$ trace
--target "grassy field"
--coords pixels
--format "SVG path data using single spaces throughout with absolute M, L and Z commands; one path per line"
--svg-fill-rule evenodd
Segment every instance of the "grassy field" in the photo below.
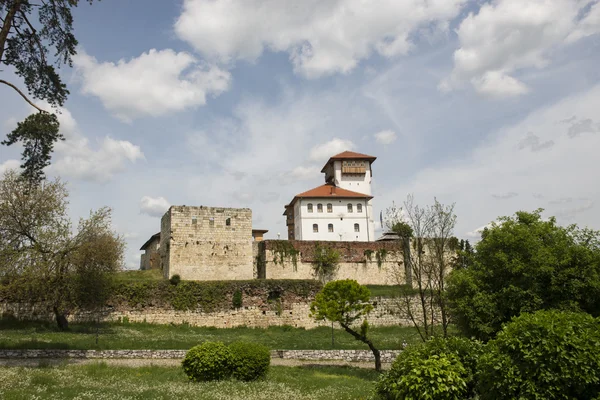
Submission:
M 70 331 L 64 332 L 58 331 L 55 323 L 33 322 L 25 322 L 0 319 L 0 349 L 38 349 L 42 348 L 77 349 L 188 349 L 195 345 L 204 341 L 221 341 L 227 343 L 239 340 L 261 343 L 272 349 L 368 349 L 368 347 L 340 329 L 334 329 L 335 344 L 332 348 L 332 328 L 324 327 L 308 330 L 290 327 L 270 327 L 265 329 L 240 327 L 224 329 L 200 327 L 194 327 L 187 325 L 162 325 L 138 323 L 109 323 L 100 325 L 97 346 L 96 342 L 96 330 L 94 324 L 70 324 Z M 400 349 L 403 341 L 410 343 L 419 342 L 420 338 L 413 327 L 375 327 L 370 331 L 373 342 L 381 349 Z
M 272 367 L 265 381 L 242 383 L 233 380 L 207 383 L 193 383 L 188 380 L 181 368 L 171 367 L 149 367 L 133 368 L 108 366 L 102 363 L 87 365 L 75 365 L 39 368 L 0 368 L 0 398 L 5 400 L 46 399 L 166 399 L 240 399 L 248 400 L 269 399 L 362 399 L 367 398 L 378 375 L 375 371 L 348 367 L 315 366 L 295 367 Z

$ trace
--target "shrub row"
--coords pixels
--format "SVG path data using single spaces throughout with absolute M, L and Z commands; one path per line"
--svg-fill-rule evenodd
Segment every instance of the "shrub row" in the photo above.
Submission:
M 203 381 L 209 381 L 226 379 L 231 377 L 243 381 L 251 381 L 264 378 L 270 365 L 270 352 L 268 348 L 259 344 L 244 342 L 236 342 L 227 346 L 220 342 L 207 342 L 194 347 L 188 351 L 182 363 L 184 371 L 190 380 L 198 382 Z
M 442 400 L 476 398 L 483 400 L 534 399 L 568 399 L 591 400 L 600 398 L 600 321 L 587 314 L 551 310 L 521 315 L 505 326 L 495 339 L 484 345 L 478 341 L 457 337 L 445 339 L 434 339 L 424 344 L 410 347 L 395 360 L 390 371 L 381 377 L 376 386 L 376 395 L 384 399 Z

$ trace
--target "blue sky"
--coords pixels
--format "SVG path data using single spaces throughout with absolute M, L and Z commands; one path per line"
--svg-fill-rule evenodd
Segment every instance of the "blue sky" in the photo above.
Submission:
M 59 116 L 67 141 L 58 145 L 48 175 L 66 179 L 71 195 L 71 214 L 75 219 L 104 204 L 113 207 L 115 229 L 127 238 L 127 267 L 139 266 L 139 247 L 159 228 L 160 216 L 170 204 L 252 207 L 254 227 L 269 229 L 268 237 L 285 236 L 283 208 L 295 194 L 322 184 L 320 169 L 329 156 L 348 149 L 379 157 L 373 166 L 374 207 L 377 214 L 412 193 L 420 204 L 430 204 L 434 197 L 444 203 L 456 203 L 456 236 L 477 239 L 477 230 L 499 216 L 541 207 L 564 224 L 574 223 L 599 229 L 600 69 L 600 3 L 586 0 L 383 0 L 375 2 L 348 0 L 285 2 L 275 0 L 150 2 L 133 0 L 79 5 L 75 12 L 75 32 L 80 44 L 74 67 L 60 70 L 72 93 Z M 6 135 L 31 109 L 6 87 L 0 93 L 0 136 Z M 18 166 L 20 149 L 1 147 L 0 170 Z M 2 74 L 23 86 L 5 70 Z

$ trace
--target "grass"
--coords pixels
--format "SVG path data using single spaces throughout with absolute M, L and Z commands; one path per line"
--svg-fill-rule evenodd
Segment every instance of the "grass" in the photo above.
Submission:
M 197 399 L 242 399 L 246 400 L 265 399 L 356 399 L 367 398 L 372 390 L 378 375 L 375 371 L 348 367 L 318 366 L 292 367 L 272 367 L 266 379 L 258 382 L 244 383 L 231 380 L 217 382 L 199 383 L 190 382 L 179 367 L 147 367 L 135 368 L 107 366 L 104 362 L 86 365 L 75 365 L 39 368 L 0 368 L 0 398 L 7 400 L 42 399 Z
M 408 285 L 365 285 L 371 291 L 371 297 L 383 297 L 388 298 L 397 297 L 400 295 L 413 295 L 418 293 L 418 290 Z
M 133 270 L 123 271 L 116 274 L 116 278 L 118 281 L 131 282 L 154 281 L 163 279 L 162 271 L 154 269 L 155 270 Z
M 40 349 L 44 348 L 67 349 L 188 349 L 204 341 L 221 341 L 227 343 L 240 340 L 264 344 L 271 349 L 361 349 L 369 349 L 366 345 L 339 329 L 334 330 L 335 344 L 332 348 L 332 332 L 330 327 L 323 327 L 307 330 L 288 326 L 263 328 L 227 328 L 195 327 L 184 324 L 178 325 L 163 325 L 139 323 L 104 323 L 99 325 L 98 345 L 96 345 L 96 332 L 95 325 L 90 323 L 70 324 L 70 330 L 66 332 L 58 331 L 55 323 L 31 321 L 20 321 L 4 319 L 0 321 L 0 349 Z M 401 349 L 402 342 L 413 343 L 421 341 L 415 329 L 411 327 L 371 327 L 370 335 L 374 343 L 381 349 Z

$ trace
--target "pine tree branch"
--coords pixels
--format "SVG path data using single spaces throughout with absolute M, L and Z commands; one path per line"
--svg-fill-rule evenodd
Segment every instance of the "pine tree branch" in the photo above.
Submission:
M 4 80 L 0 79 L 0 83 L 4 84 L 10 87 L 11 87 L 21 95 L 26 102 L 39 111 L 43 113 L 47 113 L 47 111 L 41 108 L 36 105 L 30 100 L 28 98 L 25 94 L 14 85 Z

